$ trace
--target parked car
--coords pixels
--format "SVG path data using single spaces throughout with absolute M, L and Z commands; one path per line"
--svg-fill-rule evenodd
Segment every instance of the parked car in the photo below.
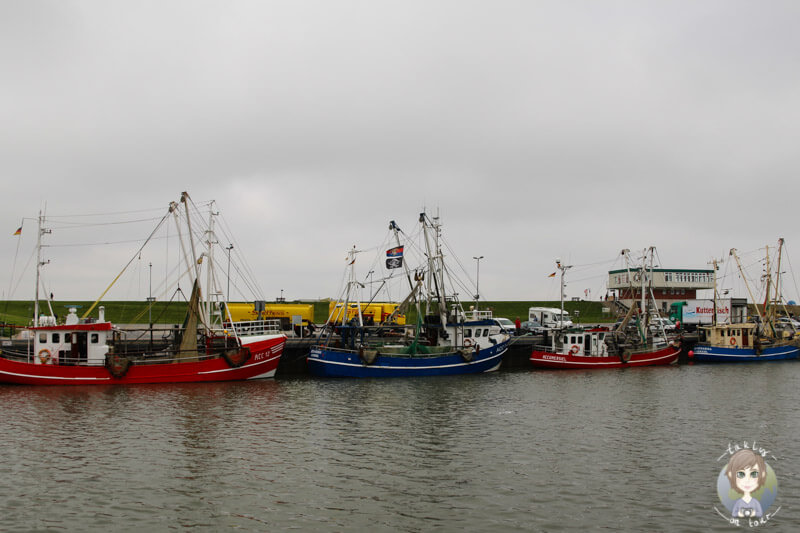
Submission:
M 496 325 L 497 325 L 504 331 L 513 337 L 517 333 L 515 323 L 510 320 L 511 319 L 505 318 L 495 318 L 494 321 Z
M 777 325 L 786 329 L 793 329 L 800 332 L 800 322 L 793 318 L 789 317 L 781 317 L 777 319 Z
M 526 321 L 521 323 L 520 335 L 525 335 L 529 334 L 533 335 L 541 335 L 545 333 L 547 329 L 543 326 L 537 321 Z
M 671 333 L 676 331 L 676 326 L 670 319 L 666 318 L 653 318 L 651 321 L 649 326 L 651 331 L 659 331 L 663 325 L 663 328 L 666 333 Z

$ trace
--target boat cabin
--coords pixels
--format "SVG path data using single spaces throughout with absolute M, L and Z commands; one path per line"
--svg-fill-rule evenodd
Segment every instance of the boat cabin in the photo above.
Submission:
M 53 317 L 41 317 L 39 326 L 30 328 L 33 335 L 34 343 L 34 364 L 83 365 L 103 365 L 109 349 L 107 341 L 112 330 L 112 323 L 104 321 L 104 308 L 100 307 L 98 320 L 92 319 L 80 320 L 76 313 L 76 308 L 70 308 L 64 325 L 57 325 Z
M 725 324 L 700 328 L 700 341 L 709 343 L 714 346 L 721 346 L 733 348 L 741 347 L 748 348 L 752 346 L 756 335 L 755 331 L 758 325 L 754 323 L 739 323 L 737 324 Z
M 602 357 L 608 356 L 608 349 L 606 343 L 606 338 L 611 332 L 606 328 L 592 328 L 590 329 L 571 329 L 565 330 L 553 336 L 552 346 L 553 352 L 565 355 L 579 356 Z

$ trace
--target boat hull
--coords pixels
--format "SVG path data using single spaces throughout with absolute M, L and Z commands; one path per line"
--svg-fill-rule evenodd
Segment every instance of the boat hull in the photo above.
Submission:
M 800 352 L 800 348 L 790 344 L 775 346 L 770 346 L 763 349 L 760 354 L 757 354 L 754 348 L 728 347 L 715 346 L 699 343 L 693 349 L 693 360 L 697 362 L 758 362 L 782 360 L 797 359 Z
M 287 338 L 283 335 L 272 335 L 255 339 L 241 338 L 242 344 L 250 350 L 250 357 L 243 365 L 236 367 L 232 366 L 221 356 L 198 361 L 161 363 L 131 364 L 123 375 L 117 377 L 104 366 L 36 364 L 32 362 L 20 361 L 0 356 L 0 383 L 6 383 L 28 385 L 97 385 L 228 381 L 267 378 L 274 376 Z
M 562 354 L 546 351 L 534 350 L 530 358 L 531 363 L 536 367 L 554 369 L 584 369 L 617 368 L 660 365 L 665 365 L 675 363 L 680 353 L 680 347 L 668 346 L 659 350 L 646 352 L 634 353 L 625 361 L 616 356 L 593 357 L 589 356 L 578 356 L 567 354 Z
M 314 375 L 325 377 L 411 377 L 436 376 L 481 373 L 497 370 L 501 364 L 503 354 L 507 351 L 508 340 L 472 353 L 472 360 L 468 361 L 458 352 L 449 352 L 445 354 L 408 356 L 381 354 L 370 364 L 363 362 L 357 351 L 320 346 L 314 347 L 309 354 L 307 361 L 309 372 Z

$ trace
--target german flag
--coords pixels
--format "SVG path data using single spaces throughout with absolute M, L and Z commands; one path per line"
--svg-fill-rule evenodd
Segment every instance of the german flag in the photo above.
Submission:
M 21 226 L 12 234 L 15 236 L 21 235 L 22 231 L 22 226 Z

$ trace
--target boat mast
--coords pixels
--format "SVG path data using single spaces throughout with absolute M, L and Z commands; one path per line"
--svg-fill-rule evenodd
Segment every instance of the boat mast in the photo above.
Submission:
M 431 281 L 433 281 L 435 296 L 439 307 L 438 312 L 440 319 L 440 324 L 443 329 L 447 323 L 447 299 L 444 293 L 445 288 L 444 284 L 443 261 L 443 257 L 439 243 L 440 230 L 439 217 L 434 217 L 431 222 L 425 212 L 421 212 L 419 221 L 423 224 L 423 229 L 428 260 L 428 268 L 430 272 L 426 297 L 426 315 L 431 315 Z M 434 241 L 432 247 L 429 232 L 432 228 L 434 232 Z
M 417 316 L 420 316 L 421 310 L 419 299 L 416 295 L 416 293 L 421 283 L 419 280 L 416 285 L 412 280 L 405 257 L 403 257 L 402 263 L 409 285 L 411 293 L 409 295 L 410 298 L 413 294 L 417 312 Z M 399 237 L 399 233 L 402 231 L 393 219 L 389 227 L 393 232 L 395 238 L 395 242 L 397 247 L 401 246 Z M 394 315 L 394 311 L 390 317 Z
M 647 255 L 649 250 L 652 264 L 652 247 L 649 249 L 643 250 L 642 263 L 640 270 L 640 281 L 641 285 L 640 289 L 641 299 L 641 309 L 644 316 L 644 320 L 641 328 L 642 330 L 642 340 L 645 341 L 646 332 L 646 328 L 649 321 L 649 312 L 647 306 L 645 289 L 647 281 Z
M 209 226 L 206 233 L 207 237 L 207 247 L 206 258 L 208 258 L 206 294 L 208 295 L 205 306 L 206 324 L 210 327 L 212 324 L 211 316 L 212 312 L 212 295 L 219 301 L 221 291 L 217 290 L 217 282 L 214 269 L 214 245 L 218 243 L 214 231 L 214 221 L 219 212 L 214 212 L 214 201 L 212 200 L 209 207 Z
M 717 282 L 717 261 L 714 257 L 711 262 L 713 269 L 713 306 L 712 327 L 717 325 L 717 309 L 718 305 Z
M 37 246 L 37 263 L 35 279 L 34 321 L 34 327 L 39 327 L 39 307 L 40 271 L 42 266 L 49 264 L 49 260 L 43 262 L 41 257 L 42 239 L 42 235 L 51 233 L 51 230 L 43 228 L 44 217 L 40 209 L 38 219 Z M 52 308 L 48 297 L 48 306 L 50 307 L 51 315 L 52 317 Z
M 764 318 L 758 305 L 754 297 L 749 285 L 740 261 L 736 252 L 736 248 L 731 248 L 729 254 L 733 256 L 737 264 L 737 267 L 744 282 L 749 295 L 750 299 L 753 303 L 760 320 L 763 322 Z
M 560 300 L 561 306 L 559 318 L 559 330 L 563 328 L 564 302 L 564 296 L 565 288 L 564 277 L 566 270 L 572 268 L 572 265 L 562 265 L 560 259 L 556 259 L 556 263 L 557 267 L 561 272 L 560 277 Z

